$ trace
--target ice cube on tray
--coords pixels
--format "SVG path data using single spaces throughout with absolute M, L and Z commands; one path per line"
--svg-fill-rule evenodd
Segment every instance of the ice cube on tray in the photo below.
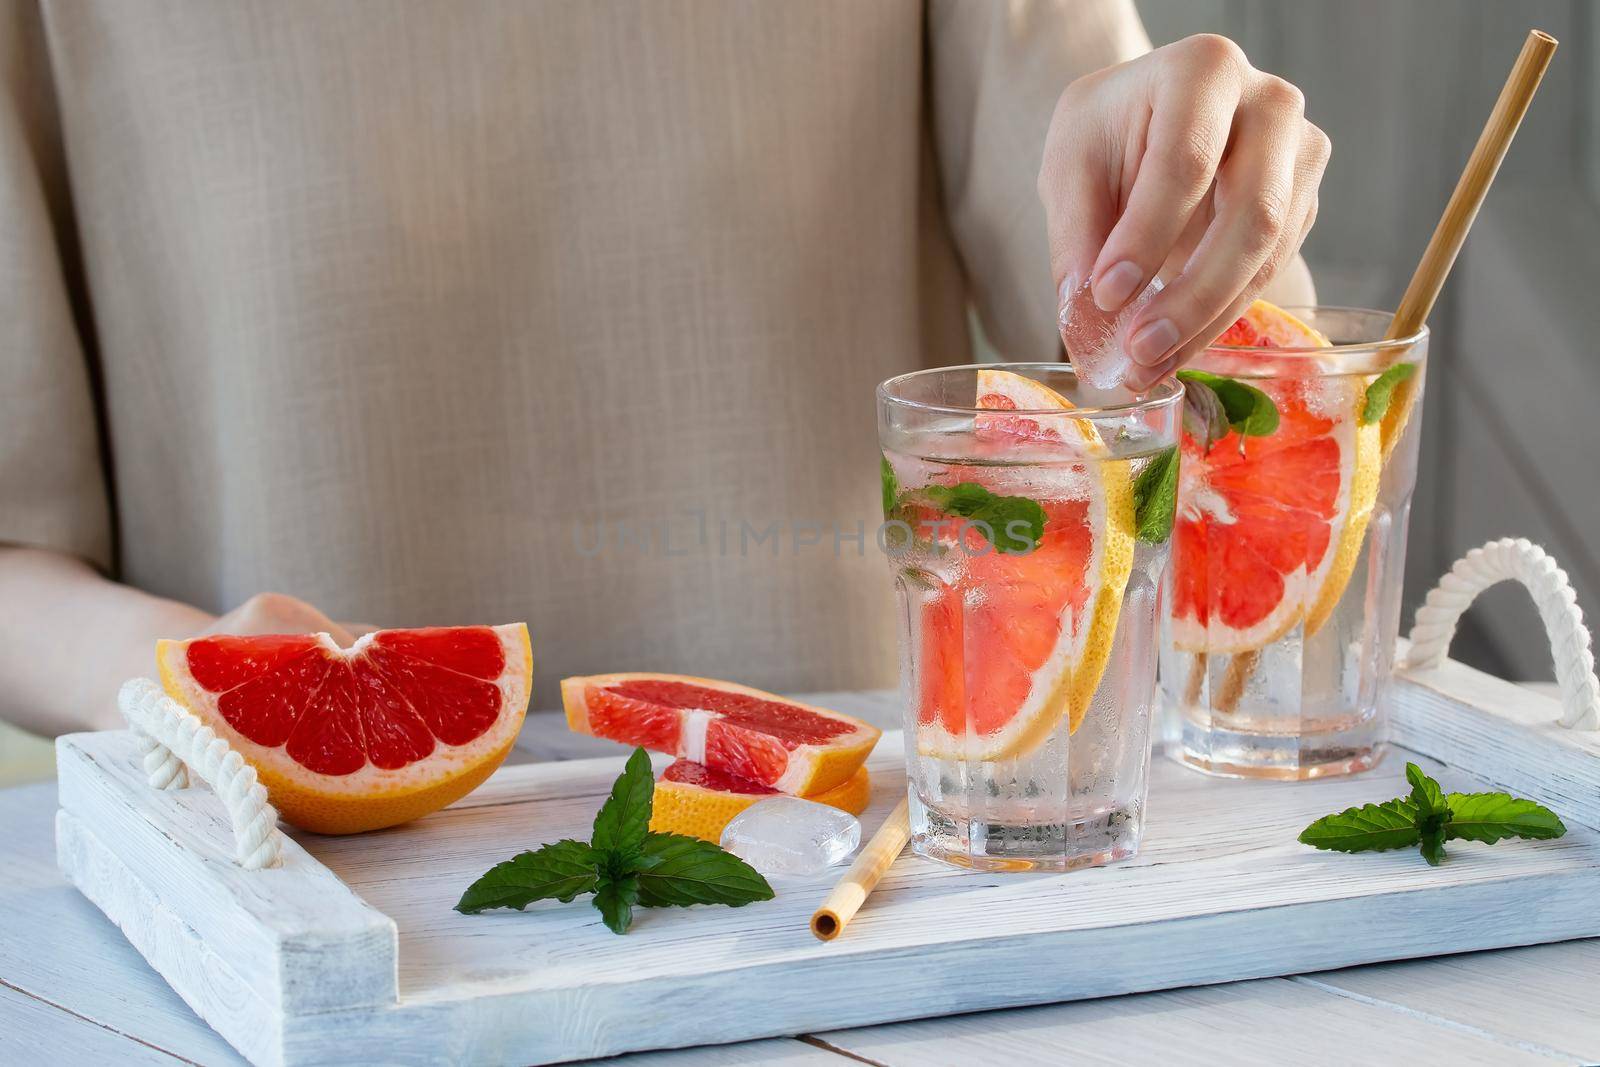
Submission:
M 727 824 L 721 835 L 721 847 L 743 859 L 764 876 L 801 876 L 819 873 L 849 857 L 860 845 L 861 825 L 854 816 L 831 806 L 793 796 L 784 795 L 767 798 L 742 811 Z

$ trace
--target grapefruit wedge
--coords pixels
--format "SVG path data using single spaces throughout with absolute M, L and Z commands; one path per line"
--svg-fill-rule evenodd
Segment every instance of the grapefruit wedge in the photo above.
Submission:
M 730 682 L 660 673 L 616 673 L 563 679 L 560 689 L 570 730 L 678 756 L 716 771 L 789 793 L 812 796 L 848 781 L 860 768 L 881 734 L 879 729 L 859 719 Z
M 1040 745 L 1065 717 L 1074 732 L 1087 712 L 1108 662 L 1134 554 L 1134 506 L 1127 462 L 1105 460 L 1106 448 L 1093 425 L 1083 420 L 1029 418 L 1027 412 L 1070 411 L 1072 403 L 1037 381 L 1008 371 L 984 369 L 977 372 L 977 407 L 998 414 L 976 418 L 975 434 L 995 444 L 997 453 L 1059 449 L 1067 456 L 1081 456 L 1082 494 L 1038 501 L 1046 516 L 1038 547 L 1023 554 L 971 552 L 961 578 L 919 598 L 912 622 L 920 661 L 916 692 L 919 753 L 940 758 L 991 761 L 1017 757 Z M 982 484 L 982 467 L 961 472 Z
M 1376 499 L 1381 464 L 1379 426 L 1359 423 L 1368 379 L 1361 375 L 1324 375 L 1309 356 L 1305 376 L 1255 379 L 1249 383 L 1270 394 L 1279 411 L 1279 428 L 1269 436 L 1242 438 L 1232 432 L 1205 450 L 1187 433 L 1183 437 L 1178 508 L 1172 546 L 1173 602 L 1171 612 L 1173 644 L 1184 651 L 1235 654 L 1257 650 L 1279 639 L 1302 621 L 1308 636 L 1325 624 L 1353 572 Z M 1327 348 L 1329 339 L 1287 312 L 1259 299 L 1219 340 L 1219 346 Z M 1229 369 L 1249 370 L 1249 352 L 1241 352 Z
M 217 636 L 157 643 L 158 666 L 165 691 L 229 742 L 253 766 L 283 820 L 303 829 L 330 834 L 354 833 L 399 824 L 435 811 L 469 793 L 501 764 L 524 720 L 531 686 L 531 646 L 525 624 L 379 631 L 362 637 L 349 649 L 340 649 L 328 635 Z
M 655 784 L 650 829 L 658 832 L 683 834 L 718 843 L 723 829 L 734 816 L 765 797 L 781 795 L 776 788 L 708 768 L 701 764 L 681 759 L 668 766 Z M 870 799 L 870 774 L 863 766 L 843 783 L 830 789 L 803 798 L 836 807 L 853 815 L 860 815 Z

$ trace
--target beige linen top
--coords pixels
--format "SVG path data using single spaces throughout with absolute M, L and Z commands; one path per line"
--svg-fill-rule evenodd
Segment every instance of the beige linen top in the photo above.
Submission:
M 350 0 L 328 3 L 11 0 L 0 18 L 0 537 L 78 554 L 133 585 L 220 612 L 262 589 L 297 594 L 338 618 L 391 626 L 528 620 L 535 638 L 536 705 L 551 706 L 562 674 L 669 669 L 794 690 L 891 684 L 896 636 L 889 573 L 871 538 L 879 518 L 874 384 L 920 365 L 969 359 L 968 304 L 1007 358 L 1054 358 L 1057 346 L 1043 223 L 1034 185 L 1043 136 L 1058 93 L 1072 78 L 1148 47 L 1127 0 L 746 0 L 552 3 Z

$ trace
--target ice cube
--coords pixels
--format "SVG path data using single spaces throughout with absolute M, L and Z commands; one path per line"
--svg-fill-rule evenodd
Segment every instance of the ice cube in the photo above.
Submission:
M 720 845 L 741 858 L 765 876 L 806 875 L 818 873 L 850 856 L 860 844 L 861 825 L 854 816 L 831 806 L 786 795 L 762 800 L 735 816 L 722 831 Z
M 1116 313 L 1101 312 L 1090 293 L 1090 283 L 1086 282 L 1070 294 L 1059 309 L 1059 324 L 1067 355 L 1081 381 L 1096 389 L 1112 389 L 1123 384 L 1130 362 L 1124 350 L 1125 332 L 1130 321 L 1161 289 L 1160 279 L 1154 279 L 1145 290 Z

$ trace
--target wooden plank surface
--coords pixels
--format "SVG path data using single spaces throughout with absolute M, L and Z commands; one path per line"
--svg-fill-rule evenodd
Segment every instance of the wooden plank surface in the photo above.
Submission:
M 160 1065 L 172 1067 L 184 1061 L 121 1032 L 97 1025 L 7 986 L 0 984 L 0 1063 L 21 1067 L 49 1064 L 75 1065 L 99 1063 L 121 1065 Z M 63 1021 L 69 1019 L 76 1025 L 68 1025 Z
M 884 1067 L 1016 1067 L 1020 1064 L 1107 1065 L 1179 1063 L 1201 1067 L 1233 1067 L 1245 1063 L 1292 1063 L 1300 1067 L 1350 1067 L 1355 1064 L 1549 1065 L 1551 1055 L 1474 1030 L 1441 1027 L 1428 1019 L 1333 995 L 1283 979 L 1145 994 L 1141 996 L 907 1022 L 817 1035 L 825 1044 Z
M 440 1011 L 467 999 L 525 1005 L 506 1025 L 527 1027 L 529 1039 L 559 1025 L 571 1047 L 605 1049 L 639 1038 L 609 1005 L 662 996 L 700 1006 L 692 1019 L 654 1021 L 648 1040 L 669 1042 L 757 1035 L 814 1025 L 816 1019 L 876 1021 L 889 1012 L 945 1012 L 1281 973 L 1289 969 L 1532 941 L 1600 930 L 1590 899 L 1600 887 L 1600 839 L 1581 827 L 1560 843 L 1457 849 L 1451 865 L 1434 870 L 1405 852 L 1359 859 L 1316 853 L 1294 843 L 1295 833 L 1316 815 L 1405 790 L 1402 759 L 1362 778 L 1283 785 L 1223 781 L 1195 775 L 1164 761 L 1156 763 L 1146 850 L 1131 863 L 1065 876 L 996 876 L 959 872 L 911 858 L 900 862 L 844 940 L 821 947 L 804 934 L 804 920 L 830 879 L 798 884 L 762 908 L 700 911 L 691 924 L 673 913 L 644 914 L 626 940 L 600 936 L 598 916 L 564 905 L 536 905 L 524 913 L 459 917 L 449 905 L 487 861 L 553 838 L 582 833 L 621 762 L 614 758 L 548 767 L 509 767 L 460 806 L 413 827 L 354 840 L 306 839 L 309 849 L 401 927 L 401 1001 Z M 900 794 L 899 760 L 890 734 L 874 758 L 876 816 Z M 1482 784 L 1425 760 L 1447 788 L 1476 789 Z M 943 985 L 938 976 L 968 973 L 981 962 L 985 983 Z M 584 1021 L 564 1008 L 582 986 Z M 896 979 L 893 960 L 902 957 L 916 965 Z M 972 941 L 971 958 L 960 955 L 964 937 Z
M 369 905 L 291 840 L 284 842 L 279 866 L 246 872 L 234 860 L 234 834 L 222 803 L 207 786 L 165 791 L 150 788 L 128 731 L 63 736 L 57 742 L 58 784 L 62 810 L 57 817 L 57 860 L 69 879 L 110 918 L 195 1010 L 249 1059 L 264 1063 L 281 1062 L 298 1029 L 287 1022 L 347 1009 L 392 1006 L 396 1000 L 397 935 L 393 921 Z
M 1561 709 L 1558 700 L 1526 687 L 1495 678 L 1448 659 L 1436 669 L 1399 671 L 1389 692 L 1391 740 L 1479 776 L 1498 788 L 1539 800 L 1556 810 L 1567 821 L 1600 828 L 1600 732 L 1570 729 L 1560 725 Z
M 0 879 L 0 981 L 45 1003 L 61 1006 L 61 1019 L 47 1026 L 48 1017 L 36 1018 L 37 1028 L 57 1035 L 66 1047 L 72 1047 L 79 1029 L 91 1025 L 129 1036 L 186 1061 L 226 1067 L 245 1063 L 223 1039 L 201 1021 L 93 904 L 65 881 L 57 869 L 53 836 L 57 793 L 53 782 L 0 791 L 0 854 L 6 857 L 8 877 Z M 0 1063 L 31 1062 L 0 1057 Z
M 561 987 L 568 975 L 550 964 L 565 956 L 582 957 L 584 972 L 597 982 L 639 977 L 642 961 L 679 960 L 672 966 L 690 970 L 734 947 L 745 966 L 899 949 L 943 948 L 962 935 L 942 928 L 952 908 L 985 915 L 992 930 L 968 935 L 996 947 L 995 926 L 1010 938 L 1242 913 L 1252 922 L 1271 922 L 1271 909 L 1392 894 L 1420 894 L 1531 877 L 1593 879 L 1600 875 L 1600 836 L 1581 827 L 1556 844 L 1507 843 L 1493 850 L 1460 845 L 1451 865 L 1433 870 L 1404 852 L 1366 857 L 1355 867 L 1348 858 L 1310 851 L 1294 841 L 1296 831 L 1318 815 L 1382 795 L 1405 793 L 1401 760 L 1363 778 L 1286 785 L 1225 781 L 1197 776 L 1162 760 L 1155 764 L 1149 829 L 1143 854 L 1128 863 L 1066 876 L 998 876 L 965 873 L 908 857 L 895 867 L 845 939 L 829 947 L 805 937 L 805 916 L 832 876 L 791 883 L 772 906 L 699 912 L 693 925 L 675 921 L 674 913 L 646 914 L 627 940 L 593 938 L 597 918 L 564 906 L 537 905 L 525 912 L 463 917 L 450 909 L 460 890 L 494 859 L 557 837 L 581 835 L 621 762 L 617 757 L 550 768 L 509 767 L 458 806 L 412 827 L 347 839 L 306 838 L 307 848 L 402 928 L 402 996 L 464 996 L 463 981 L 506 990 Z M 892 733 L 874 756 L 874 801 L 865 822 L 881 817 L 902 790 Z M 1447 788 L 1474 789 L 1480 784 L 1430 763 Z M 1471 938 L 1489 933 L 1484 923 L 1462 931 Z M 1518 937 L 1512 927 L 1489 936 Z
M 1600 1014 L 1596 1013 L 1594 983 L 1600 972 L 1600 941 L 1586 940 L 1526 947 L 1512 952 L 1472 954 L 1367 966 L 1300 977 L 1294 980 L 1459 1026 L 1490 1030 L 1504 1040 L 1552 1050 L 1579 1063 L 1600 1064 Z
M 98 1021 L 92 1024 L 60 1007 L 52 1022 L 29 1009 L 29 1031 L 46 1035 L 52 1047 L 72 1048 L 77 1030 L 112 1027 L 198 1063 L 238 1063 L 232 1052 L 191 1013 L 96 911 L 56 876 L 48 832 L 55 799 L 48 785 L 0 791 L 0 841 L 18 877 L 0 881 L 0 980 L 22 982 L 57 994 L 59 1003 Z M 1239 1007 L 1239 1032 L 1268 1032 L 1278 1013 L 1276 998 L 1240 992 L 1287 983 L 1324 982 L 1328 998 L 1339 996 L 1365 1010 L 1350 1026 L 1353 1034 L 1386 1033 L 1397 1015 L 1452 1033 L 1469 1024 L 1504 1045 L 1532 1044 L 1543 1034 L 1569 1058 L 1600 1059 L 1590 1051 L 1600 1039 L 1600 1022 L 1584 1005 L 1566 1014 L 1567 1003 L 1583 994 L 1574 979 L 1600 970 L 1600 942 L 1590 941 L 1329 972 L 1306 979 L 1273 979 L 1180 993 L 1228 994 Z M 1021 1011 L 1012 1029 L 1038 1038 L 1023 1054 L 1007 1062 L 1078 1062 L 1071 1045 L 1057 1044 L 1042 1015 L 1062 1009 L 1110 1008 L 1114 1011 L 1096 1029 L 1142 1028 L 1175 1012 L 1172 992 Z M 612 1062 L 622 1064 L 812 1062 L 808 1052 L 795 1062 L 790 1042 L 761 1042 L 685 1052 L 640 1054 Z M 529 716 L 534 748 L 559 759 L 569 738 L 580 745 L 593 739 L 570 738 L 556 713 Z M 1201 1047 L 1215 1036 L 1211 1013 L 1201 1012 L 1173 1031 L 1165 1051 Z M 865 694 L 856 706 L 837 699 L 831 704 L 889 726 L 898 715 L 888 694 Z M 906 1027 L 949 1027 L 952 1041 L 980 1015 L 855 1030 L 856 1035 Z M 1246 1042 L 1230 1060 L 1240 1064 L 1282 1062 L 1283 1045 L 1259 1050 Z M 1449 1056 L 1420 1052 L 1411 1063 L 1453 1062 Z M 1405 974 L 1402 982 L 1371 986 L 1391 972 Z M 899 1056 L 880 1062 L 907 1065 L 918 1060 Z M 1042 1021 L 1034 1028 L 1031 1013 L 1040 1013 Z M 1536 1009 L 1552 1005 L 1547 1018 Z M 1465 1052 L 1456 1062 L 1472 1062 Z

